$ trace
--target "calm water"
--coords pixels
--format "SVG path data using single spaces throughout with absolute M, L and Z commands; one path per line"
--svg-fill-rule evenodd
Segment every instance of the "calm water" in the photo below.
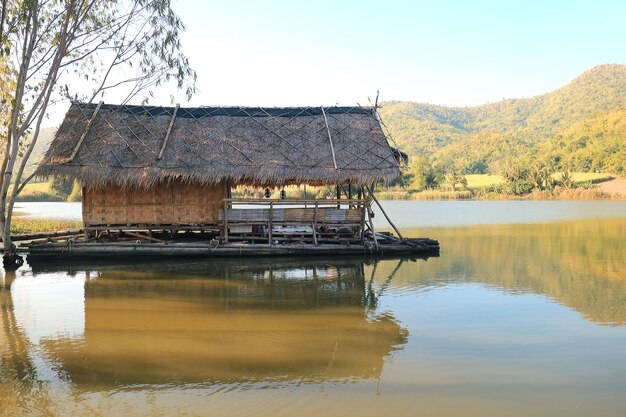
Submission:
M 442 257 L 425 260 L 312 259 L 108 264 L 35 264 L 3 276 L 0 285 L 0 415 L 81 415 L 370 416 L 625 416 L 626 408 L 626 203 L 616 202 L 601 205 L 506 202 L 505 207 L 476 204 L 470 213 L 510 211 L 512 221 L 492 225 L 466 218 L 468 211 L 442 204 L 438 220 L 452 226 L 429 228 L 426 235 L 441 240 Z M 424 216 L 433 206 L 416 202 L 388 205 L 408 236 L 424 235 Z

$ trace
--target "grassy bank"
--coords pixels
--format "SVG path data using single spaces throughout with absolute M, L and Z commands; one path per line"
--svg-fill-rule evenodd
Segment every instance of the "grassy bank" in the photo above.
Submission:
M 504 184 L 505 182 L 504 178 L 500 175 L 480 174 L 476 174 L 472 175 L 466 175 L 467 183 L 467 189 L 476 189 Z M 615 177 L 610 174 L 604 173 L 584 173 L 576 172 L 571 174 L 575 185 L 592 184 L 596 184 L 611 180 Z M 553 179 L 557 180 L 561 177 L 562 173 L 556 173 L 551 175 Z
M 11 235 L 19 234 L 51 232 L 64 230 L 77 229 L 82 228 L 82 221 L 78 220 L 44 219 L 17 217 L 12 220 L 11 227 Z

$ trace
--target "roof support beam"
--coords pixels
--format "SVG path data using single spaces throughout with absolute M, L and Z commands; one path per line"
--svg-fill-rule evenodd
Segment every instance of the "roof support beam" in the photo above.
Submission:
M 157 158 L 159 160 L 161 160 L 163 155 L 169 138 L 171 133 L 176 116 L 178 110 L 180 106 L 180 104 L 176 104 L 176 106 L 173 112 L 171 120 L 165 135 L 163 143 Z
M 333 143 L 332 138 L 330 131 L 326 114 L 324 109 L 321 105 L 321 109 L 324 119 L 326 128 L 329 140 L 331 153 L 332 154 L 333 162 L 335 170 L 337 170 L 338 169 L 336 159 Z
M 72 162 L 75 157 L 83 142 L 89 130 L 91 125 L 97 114 L 100 108 L 104 101 L 100 101 L 94 111 L 94 112 L 89 120 L 84 132 L 83 133 L 80 138 L 73 151 L 68 161 L 66 162 Z

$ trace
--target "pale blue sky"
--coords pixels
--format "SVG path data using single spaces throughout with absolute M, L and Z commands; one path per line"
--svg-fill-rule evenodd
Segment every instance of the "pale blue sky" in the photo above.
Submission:
M 408 100 L 449 105 L 475 105 L 507 98 L 532 96 L 554 90 L 595 65 L 607 63 L 626 63 L 626 0 L 554 1 L 389 1 L 257 1 L 235 0 L 206 1 L 176 0 L 173 6 L 189 28 L 183 39 L 184 49 L 198 73 L 200 91 L 191 103 L 199 105 L 317 105 L 366 103 L 380 89 L 382 100 Z

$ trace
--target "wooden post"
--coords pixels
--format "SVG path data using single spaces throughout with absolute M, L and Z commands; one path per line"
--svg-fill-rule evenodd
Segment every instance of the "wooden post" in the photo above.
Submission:
M 317 220 L 318 203 L 316 200 L 314 210 L 313 229 L 313 237 L 315 246 L 319 245 L 318 244 L 316 232 Z
M 225 184 L 225 193 L 227 198 L 230 199 L 232 198 L 232 190 L 231 192 L 232 185 L 229 179 L 224 182 Z M 228 206 L 232 208 L 232 203 Z
M 268 242 L 269 246 L 272 246 L 272 238 L 273 218 L 273 203 L 274 202 L 270 201 L 269 216 L 269 223 L 268 238 Z
M 385 217 L 387 221 L 392 227 L 395 231 L 400 239 L 404 241 L 404 239 L 400 232 L 391 220 L 380 203 L 379 202 L 374 195 L 371 189 L 371 188 L 368 187 L 369 194 L 370 194 L 373 200 L 378 206 Z
M 372 214 L 371 206 L 368 201 L 366 208 L 368 212 L 369 223 L 373 238 L 375 247 L 378 252 L 379 246 L 376 238 L 376 234 L 371 214 Z
M 225 242 L 229 242 L 228 218 L 228 203 L 225 199 L 223 202 L 223 212 L 224 228 L 224 232 Z
M 365 224 L 365 218 L 366 212 L 365 214 L 366 209 L 365 205 L 363 202 L 359 202 L 361 203 L 358 203 L 360 208 L 362 209 L 361 218 L 361 223 L 360 240 L 362 244 L 364 242 Z

